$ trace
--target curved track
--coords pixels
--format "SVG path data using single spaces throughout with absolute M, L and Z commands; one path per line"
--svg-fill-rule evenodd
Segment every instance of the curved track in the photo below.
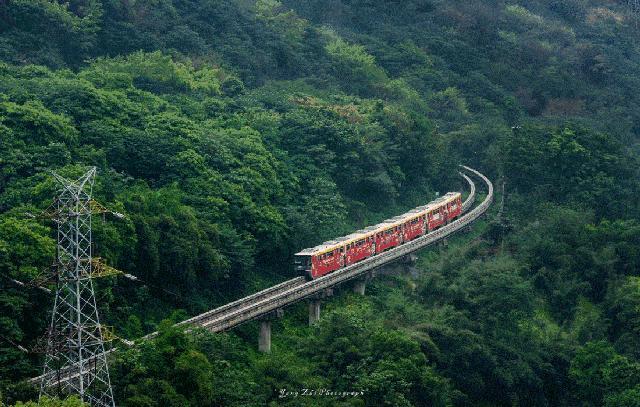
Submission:
M 298 277 L 275 286 L 250 296 L 238 300 L 234 302 L 208 312 L 204 313 L 182 322 L 178 325 L 187 324 L 191 324 L 206 327 L 214 331 L 220 331 L 214 328 L 219 321 L 227 320 L 230 316 L 243 315 L 247 312 L 247 309 L 261 303 L 269 301 L 295 289 L 300 289 L 304 284 L 307 288 L 311 286 L 303 277 Z M 475 203 L 476 191 L 475 183 L 464 173 L 460 172 L 460 175 L 468 182 L 470 192 L 462 207 L 464 213 Z M 337 271 L 331 274 L 341 274 L 354 267 L 366 266 L 368 263 L 362 262 L 348 268 Z M 316 291 L 307 289 L 303 291 L 309 296 L 316 293 Z M 383 255 L 376 256 L 386 256 L 393 253 L 398 249 L 394 249 L 387 252 Z M 225 323 L 223 329 L 231 328 L 234 324 Z M 246 322 L 242 317 L 239 323 Z M 251 317 L 260 316 L 260 314 Z
M 476 186 L 469 176 L 461 172 L 460 175 L 468 182 L 470 189 L 469 195 L 463 204 L 463 216 L 439 229 L 405 244 L 340 270 L 311 281 L 306 281 L 304 277 L 297 277 L 194 317 L 176 324 L 178 326 L 191 326 L 202 327 L 213 332 L 218 332 L 230 329 L 240 324 L 265 315 L 309 297 L 320 294 L 325 290 L 350 280 L 364 276 L 372 270 L 401 258 L 450 236 L 466 227 L 485 214 L 493 201 L 494 195 L 493 185 L 489 179 L 479 172 L 466 166 L 461 166 L 465 171 L 482 180 L 487 188 L 487 194 L 483 202 L 473 209 L 467 212 L 476 202 Z M 57 380 L 50 381 L 53 385 L 57 385 L 75 376 L 77 369 L 74 365 L 60 370 Z M 44 377 L 40 376 L 29 380 L 32 384 L 38 383 Z M 157 331 L 142 338 L 143 340 L 156 337 Z M 114 347 L 106 353 L 117 351 Z
M 487 186 L 487 196 L 481 204 L 462 217 L 437 230 L 403 245 L 322 277 L 291 288 L 258 301 L 247 303 L 230 311 L 197 320 L 197 324 L 213 332 L 224 331 L 245 322 L 269 313 L 311 296 L 315 295 L 328 288 L 359 277 L 376 268 L 396 260 L 445 238 L 464 228 L 482 216 L 489 208 L 493 200 L 494 195 L 492 183 L 482 174 L 468 167 L 463 168 L 483 180 Z M 464 204 L 471 206 L 475 199 L 475 185 Z

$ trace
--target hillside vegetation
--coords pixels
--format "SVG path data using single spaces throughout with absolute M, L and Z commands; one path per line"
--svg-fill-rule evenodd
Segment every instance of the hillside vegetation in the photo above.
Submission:
M 10 279 L 29 282 L 48 272 L 55 250 L 53 225 L 24 216 L 47 208 L 57 189 L 49 171 L 76 178 L 90 165 L 99 168 L 94 197 L 104 205 L 127 215 L 126 219 L 94 222 L 95 252 L 111 265 L 140 278 L 138 282 L 112 276 L 96 283 L 101 317 L 121 338 L 134 339 L 159 328 L 159 338 L 119 353 L 110 369 L 118 406 L 296 405 L 345 406 L 637 406 L 640 399 L 640 249 L 638 139 L 640 132 L 640 22 L 623 1 L 569 0 L 472 1 L 225 0 L 6 0 L 0 6 L 0 404 L 35 399 L 38 392 L 22 381 L 39 373 L 43 357 L 31 351 L 45 331 L 53 298 L 36 289 L 17 286 Z M 224 334 L 184 334 L 170 324 L 293 276 L 291 253 L 404 211 L 464 185 L 457 175 L 457 164 L 471 165 L 492 178 L 500 194 L 494 211 L 468 235 L 454 239 L 448 248 L 421 252 L 418 277 L 388 277 L 375 282 L 365 298 L 343 294 L 327 303 L 319 325 L 307 327 L 304 307 L 292 307 L 274 329 L 274 353 L 257 354 L 252 324 Z M 280 390 L 305 388 L 366 392 L 363 397 L 280 398 Z

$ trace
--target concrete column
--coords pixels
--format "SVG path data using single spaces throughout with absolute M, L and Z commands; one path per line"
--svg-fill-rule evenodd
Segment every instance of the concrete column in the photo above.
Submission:
M 269 353 L 271 352 L 271 320 L 264 320 L 260 321 L 260 330 L 259 334 L 258 347 L 260 352 Z
M 359 279 L 358 281 L 357 279 L 353 288 L 354 292 L 361 295 L 365 295 L 366 283 L 365 279 Z
M 309 323 L 310 327 L 312 325 L 320 319 L 320 311 L 321 301 L 318 299 L 314 299 L 309 301 Z
M 440 251 L 444 251 L 448 246 L 448 240 L 447 238 L 443 238 L 438 244 Z

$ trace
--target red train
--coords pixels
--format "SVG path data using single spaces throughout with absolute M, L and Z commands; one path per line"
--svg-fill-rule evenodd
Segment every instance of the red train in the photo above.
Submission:
M 315 247 L 305 249 L 295 254 L 295 266 L 297 271 L 305 274 L 312 279 L 320 277 L 397 246 L 421 236 L 448 223 L 460 215 L 462 210 L 461 194 L 457 192 L 450 192 L 426 205 L 414 209 L 404 214 L 346 236 L 329 241 Z

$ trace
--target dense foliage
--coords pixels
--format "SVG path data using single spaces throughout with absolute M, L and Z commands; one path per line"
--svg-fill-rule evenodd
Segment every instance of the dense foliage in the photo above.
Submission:
M 14 282 L 43 281 L 54 252 L 52 225 L 24 215 L 46 209 L 56 188 L 49 171 L 75 178 L 91 165 L 99 168 L 94 194 L 102 204 L 126 214 L 126 219 L 95 222 L 95 251 L 110 264 L 140 279 L 136 282 L 120 277 L 103 278 L 97 287 L 102 319 L 121 337 L 131 339 L 158 328 L 159 338 L 119 353 L 111 369 L 118 406 L 249 405 L 553 405 L 636 406 L 640 397 L 640 243 L 638 161 L 640 51 L 637 19 L 622 2 L 588 0 L 452 1 L 180 0 L 132 1 L 110 0 L 0 0 L 0 402 L 32 399 L 36 394 L 21 379 L 38 374 L 42 356 L 31 353 L 45 329 L 52 299 L 33 285 L 21 286 Z M 473 165 L 496 181 L 500 193 L 495 210 L 470 238 L 461 236 L 445 250 L 422 253 L 417 276 L 379 280 L 368 297 L 338 295 L 317 326 L 306 327 L 304 309 L 295 306 L 274 329 L 274 352 L 270 356 L 256 353 L 254 325 L 221 335 L 179 332 L 170 323 L 293 276 L 289 261 L 295 251 L 379 220 L 463 185 L 455 172 L 458 163 Z M 363 397 L 282 397 L 281 390 L 303 388 L 366 392 Z M 76 399 L 51 404 L 77 405 Z

